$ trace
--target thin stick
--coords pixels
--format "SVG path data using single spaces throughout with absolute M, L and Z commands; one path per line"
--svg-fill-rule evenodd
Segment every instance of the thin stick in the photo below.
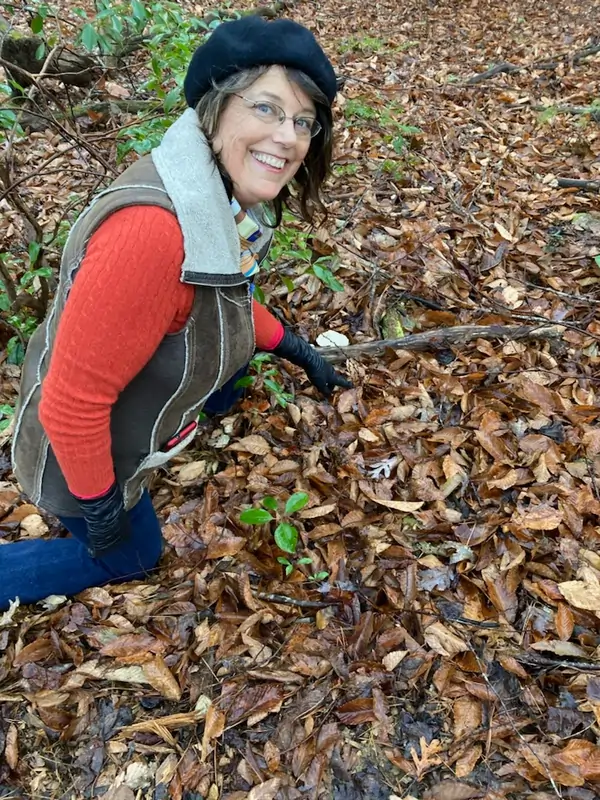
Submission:
M 319 609 L 329 607 L 333 605 L 339 605 L 338 601 L 325 602 L 304 600 L 289 597 L 284 595 L 267 593 L 253 592 L 253 595 L 258 599 L 270 602 L 288 605 L 294 605 L 303 608 L 314 608 Z

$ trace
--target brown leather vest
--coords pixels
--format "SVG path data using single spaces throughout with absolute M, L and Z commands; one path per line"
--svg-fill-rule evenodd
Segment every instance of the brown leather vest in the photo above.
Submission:
M 120 395 L 111 412 L 112 453 L 115 471 L 128 510 L 138 501 L 151 473 L 188 445 L 194 436 L 194 430 L 172 449 L 166 449 L 166 442 L 196 419 L 208 396 L 219 388 L 252 357 L 255 344 L 249 285 L 239 270 L 239 244 L 237 251 L 237 264 L 212 265 L 206 270 L 206 253 L 195 253 L 183 224 L 185 260 L 182 269 L 182 280 L 196 285 L 192 311 L 183 331 L 165 336 L 149 362 Z M 145 204 L 157 205 L 176 213 L 181 224 L 183 215 L 197 220 L 190 180 L 182 194 L 184 201 L 172 202 L 150 154 L 132 165 L 104 192 L 97 198 L 75 223 L 63 252 L 58 289 L 49 316 L 30 339 L 23 368 L 13 443 L 13 461 L 16 477 L 32 502 L 59 516 L 82 516 L 79 507 L 71 494 L 37 415 L 43 381 L 48 370 L 58 323 L 90 237 L 108 215 L 125 206 Z M 263 256 L 268 249 L 271 234 L 270 230 L 256 246 Z M 216 183 L 226 198 L 218 197 L 222 208 L 229 208 L 222 181 Z M 230 224 L 230 218 L 222 218 L 222 224 Z M 230 250 L 233 241 L 228 230 Z

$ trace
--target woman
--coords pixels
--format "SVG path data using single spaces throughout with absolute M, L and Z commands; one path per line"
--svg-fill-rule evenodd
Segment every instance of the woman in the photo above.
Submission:
M 350 386 L 311 346 L 282 326 L 266 309 L 252 301 L 248 283 L 266 254 L 272 234 L 263 209 L 270 206 L 273 225 L 279 225 L 290 182 L 294 179 L 301 213 L 308 221 L 322 208 L 319 191 L 331 165 L 332 106 L 337 87 L 332 66 L 309 30 L 291 21 L 250 17 L 221 25 L 194 54 L 183 86 L 189 108 L 168 130 L 160 146 L 126 170 L 107 190 L 99 195 L 74 225 L 63 253 L 59 286 L 52 310 L 30 341 L 24 366 L 13 446 L 14 474 L 33 502 L 58 516 L 74 538 L 20 541 L 0 548 L 0 609 L 18 596 L 22 603 L 34 602 L 50 594 L 72 595 L 92 585 L 141 577 L 158 563 L 162 543 L 160 526 L 145 486 L 152 472 L 192 442 L 200 409 L 219 414 L 236 398 L 232 388 L 258 346 L 303 367 L 312 383 L 327 396 L 335 386 Z

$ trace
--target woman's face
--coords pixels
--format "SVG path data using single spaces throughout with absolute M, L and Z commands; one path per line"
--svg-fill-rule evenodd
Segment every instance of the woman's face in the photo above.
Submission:
M 293 119 L 299 117 L 314 120 L 316 116 L 315 105 L 308 95 L 296 84 L 290 81 L 282 67 L 274 66 L 262 75 L 248 88 L 240 92 L 247 100 L 235 95 L 230 98 L 220 118 L 214 142 L 214 149 L 232 180 L 234 195 L 243 208 L 275 199 L 283 187 L 292 180 L 309 150 L 311 140 L 309 135 L 298 134 Z M 288 118 L 280 125 L 276 116 L 270 122 L 258 117 L 246 101 L 262 101 L 279 105 Z

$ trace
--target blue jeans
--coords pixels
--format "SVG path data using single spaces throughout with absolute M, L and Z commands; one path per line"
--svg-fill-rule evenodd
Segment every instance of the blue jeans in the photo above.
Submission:
M 11 600 L 18 596 L 22 604 L 34 603 L 52 594 L 71 596 L 91 587 L 114 582 L 142 579 L 158 564 L 162 548 L 161 526 L 152 505 L 151 498 L 146 490 L 141 499 L 129 513 L 132 532 L 130 538 L 111 550 L 101 558 L 92 558 L 87 551 L 87 527 L 84 518 L 60 518 L 61 522 L 71 534 L 72 538 L 22 540 L 0 546 L 0 611 L 7 609 Z M 248 372 L 245 366 L 237 373 L 217 392 L 211 395 L 204 408 L 209 416 L 226 413 L 243 394 L 243 388 L 235 389 L 235 383 Z
M 8 608 L 9 602 L 18 596 L 22 604 L 34 603 L 52 594 L 71 596 L 91 587 L 110 583 L 144 578 L 156 565 L 161 555 L 162 545 L 161 526 L 152 505 L 148 492 L 144 492 L 141 499 L 129 513 L 131 524 L 131 537 L 99 558 L 92 558 L 87 551 L 87 528 L 84 518 L 60 518 L 61 523 L 72 533 L 72 538 L 22 540 L 0 546 L 0 611 Z

